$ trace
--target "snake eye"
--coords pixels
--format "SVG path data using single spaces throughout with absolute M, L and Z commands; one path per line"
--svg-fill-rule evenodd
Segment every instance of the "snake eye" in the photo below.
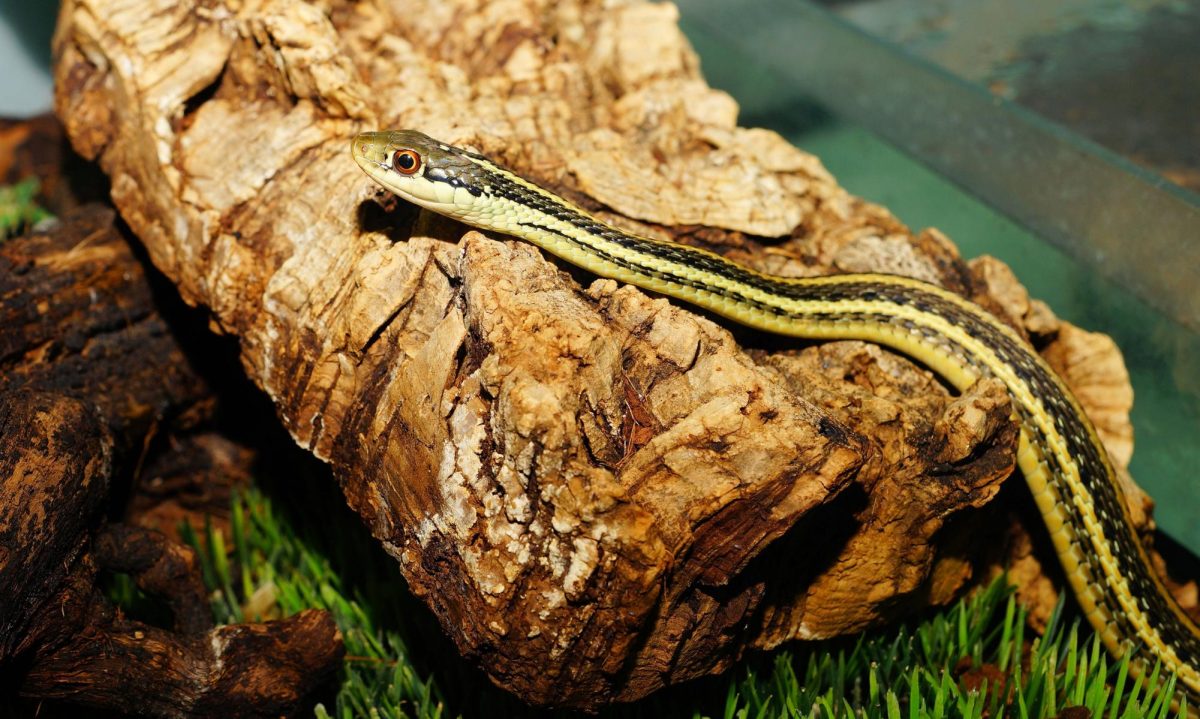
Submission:
M 412 175 L 420 169 L 421 163 L 420 155 L 411 149 L 398 150 L 393 156 L 392 161 L 392 168 L 403 175 Z

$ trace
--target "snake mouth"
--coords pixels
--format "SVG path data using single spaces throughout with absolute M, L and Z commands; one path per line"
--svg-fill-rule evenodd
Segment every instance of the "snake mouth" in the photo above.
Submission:
M 351 146 L 352 155 L 361 168 L 369 172 L 387 169 L 387 161 L 390 150 L 387 133 L 375 132 L 361 133 L 352 139 Z

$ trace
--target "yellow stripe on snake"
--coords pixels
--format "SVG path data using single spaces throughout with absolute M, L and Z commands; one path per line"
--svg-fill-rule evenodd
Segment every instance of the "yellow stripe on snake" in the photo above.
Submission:
M 1008 388 L 1021 432 L 1017 460 L 1048 529 L 1065 574 L 1085 616 L 1114 657 L 1131 654 L 1131 672 L 1146 673 L 1156 660 L 1177 677 L 1190 705 L 1200 704 L 1200 630 L 1176 603 L 1151 566 L 1128 515 L 1121 485 L 1096 431 L 1064 382 L 1014 330 L 963 297 L 922 281 L 883 274 L 854 274 L 798 279 L 761 274 L 703 249 L 632 235 L 605 224 L 578 207 L 477 154 L 447 145 L 414 130 L 361 133 L 352 143 L 353 158 L 374 181 L 408 201 L 473 226 L 521 238 L 585 270 L 690 303 L 747 326 L 783 335 L 814 339 L 859 339 L 888 346 L 925 364 L 961 392 L 982 376 L 998 378 Z

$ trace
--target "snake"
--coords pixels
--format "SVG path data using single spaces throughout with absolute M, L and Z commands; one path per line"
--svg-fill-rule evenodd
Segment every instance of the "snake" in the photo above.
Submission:
M 995 378 L 1007 387 L 1019 431 L 1017 463 L 1032 494 L 1078 606 L 1112 657 L 1129 656 L 1130 673 L 1143 676 L 1157 664 L 1177 677 L 1178 701 L 1200 705 L 1200 629 L 1173 597 L 1153 567 L 1131 518 L 1121 480 L 1094 426 L 1064 381 L 1017 331 L 979 305 L 938 285 L 899 275 L 863 273 L 796 278 L 762 273 L 702 248 L 628 233 L 480 154 L 446 144 L 413 129 L 360 133 L 350 142 L 353 159 L 376 184 L 413 204 L 476 228 L 515 237 L 588 272 L 669 297 L 761 331 L 810 340 L 862 340 L 886 346 L 925 365 L 961 393 L 981 378 Z

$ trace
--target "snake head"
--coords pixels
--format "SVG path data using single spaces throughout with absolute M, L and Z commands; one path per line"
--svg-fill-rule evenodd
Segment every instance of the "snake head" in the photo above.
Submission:
M 470 205 L 471 199 L 480 195 L 482 179 L 479 166 L 471 160 L 472 154 L 464 150 L 447 145 L 415 130 L 390 130 L 362 133 L 354 138 L 351 145 L 352 155 L 362 170 L 380 185 L 404 199 L 433 210 L 451 214 Z

